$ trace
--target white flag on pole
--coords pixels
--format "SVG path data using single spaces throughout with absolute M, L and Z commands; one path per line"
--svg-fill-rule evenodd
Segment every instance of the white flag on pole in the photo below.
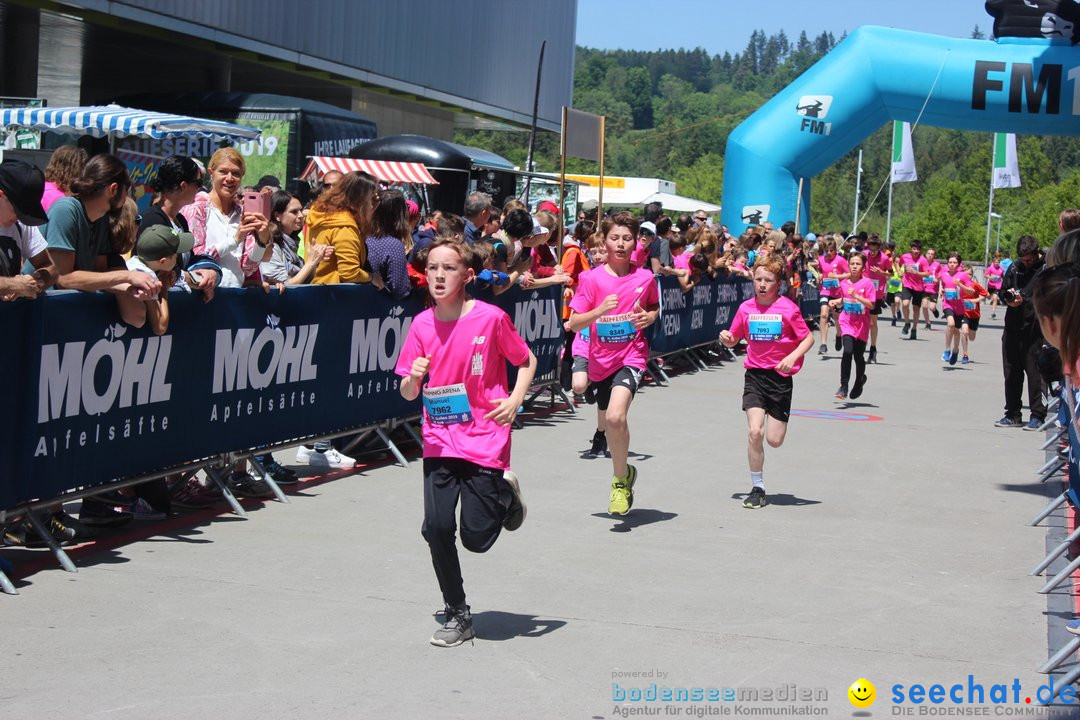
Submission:
M 992 185 L 994 189 L 1019 187 L 1021 183 L 1018 166 L 1015 134 L 996 133 L 994 141 L 994 156 Z
M 917 181 L 917 174 L 912 145 L 910 123 L 894 121 L 891 181 L 892 183 Z

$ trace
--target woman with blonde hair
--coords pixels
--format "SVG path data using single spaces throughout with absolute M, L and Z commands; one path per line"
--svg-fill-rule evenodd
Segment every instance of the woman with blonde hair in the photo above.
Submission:
M 180 209 L 195 240 L 194 253 L 208 256 L 220 264 L 222 271 L 221 287 L 239 287 L 260 282 L 259 265 L 272 256 L 272 242 L 268 220 L 261 212 L 244 212 L 241 202 L 242 181 L 247 167 L 242 156 L 235 148 L 221 148 L 214 153 L 208 167 L 211 179 L 210 193 L 199 192 L 192 203 Z
M 312 283 L 317 284 L 362 283 L 371 282 L 371 274 L 367 268 L 367 253 L 364 239 L 370 230 L 373 213 L 379 202 L 378 184 L 374 176 L 360 171 L 348 173 L 329 190 L 319 197 L 312 206 L 307 219 L 306 242 L 333 247 L 333 254 L 317 267 Z

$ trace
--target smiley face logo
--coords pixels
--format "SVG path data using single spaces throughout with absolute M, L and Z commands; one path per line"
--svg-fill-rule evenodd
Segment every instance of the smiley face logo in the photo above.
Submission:
M 876 699 L 876 689 L 874 685 L 864 678 L 860 678 L 848 688 L 848 698 L 854 707 L 861 708 L 866 708 L 872 705 Z

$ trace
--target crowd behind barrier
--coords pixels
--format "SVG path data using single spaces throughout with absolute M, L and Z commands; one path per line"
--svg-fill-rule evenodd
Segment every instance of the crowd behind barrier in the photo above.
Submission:
M 169 294 L 174 313 L 167 333 L 159 337 L 119 322 L 111 295 L 68 292 L 51 293 L 37 301 L 0 304 L 0 323 L 17 342 L 0 345 L 0 363 L 10 377 L 6 400 L 16 411 L 0 415 L 0 509 L 58 496 L 76 488 L 147 475 L 169 468 L 233 452 L 245 452 L 372 426 L 378 422 L 420 415 L 419 403 L 403 400 L 393 368 L 412 319 L 423 307 L 422 292 L 397 302 L 367 284 L 293 287 L 283 294 L 221 288 L 212 304 L 180 291 Z M 705 281 L 684 295 L 674 279 L 661 279 L 662 314 L 652 330 L 654 352 L 661 355 L 713 342 L 752 288 L 746 280 Z M 496 297 L 482 291 L 476 296 L 505 310 L 538 359 L 537 383 L 556 382 L 564 338 L 561 286 L 530 290 L 516 287 Z

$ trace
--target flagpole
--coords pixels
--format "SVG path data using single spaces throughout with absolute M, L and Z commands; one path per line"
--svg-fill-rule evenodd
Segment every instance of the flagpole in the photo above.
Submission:
M 795 222 L 796 228 L 796 232 L 799 232 L 799 228 L 801 227 L 801 213 L 802 197 L 804 186 L 804 178 L 800 177 L 799 180 Z
M 893 183 L 890 176 L 888 199 L 887 215 L 886 236 L 885 241 L 887 247 L 890 240 L 891 232 L 891 220 L 893 200 Z
M 560 168 L 559 191 L 559 209 L 563 211 L 565 207 L 566 154 L 567 118 L 567 107 L 563 105 L 561 119 L 562 125 L 562 129 L 560 141 Z M 558 252 L 561 252 L 563 213 L 559 212 L 559 245 Z
M 988 265 L 990 236 L 991 232 L 994 194 L 994 178 L 996 155 L 996 149 L 998 134 L 995 133 L 991 156 L 991 171 L 987 225 L 983 268 Z
M 860 148 L 858 158 L 857 180 L 855 192 L 855 206 L 852 235 L 858 233 L 859 213 L 859 207 L 861 187 L 861 177 L 863 169 L 862 164 L 863 151 Z

